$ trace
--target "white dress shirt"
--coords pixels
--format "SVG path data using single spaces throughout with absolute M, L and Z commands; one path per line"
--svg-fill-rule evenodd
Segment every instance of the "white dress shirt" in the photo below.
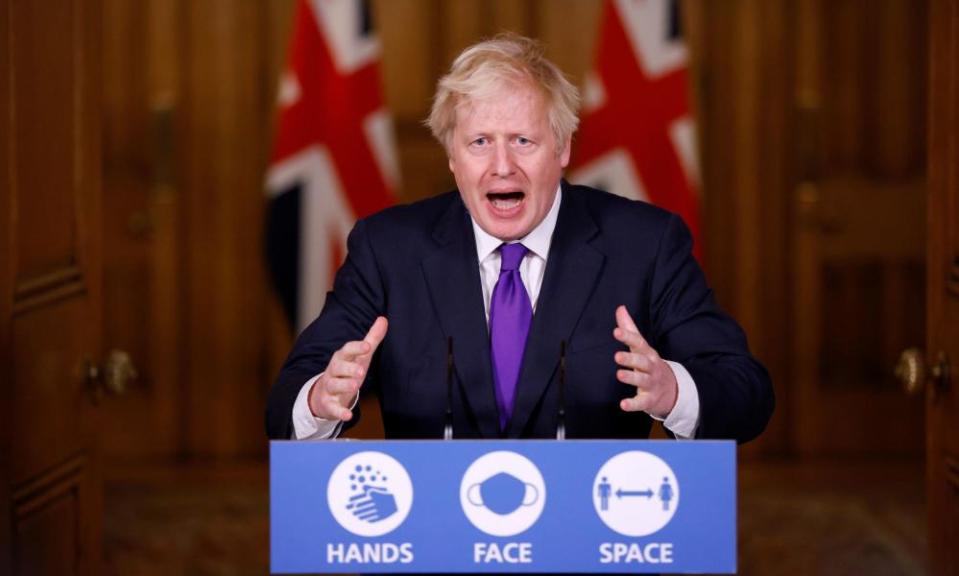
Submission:
M 547 215 L 527 236 L 519 240 L 528 250 L 518 268 L 534 312 L 544 276 L 547 258 L 558 216 L 562 193 L 560 188 Z M 687 439 L 694 437 L 699 418 L 699 401 L 697 388 L 690 374 L 681 364 L 666 360 L 675 375 L 678 385 L 677 401 L 673 409 L 665 419 L 649 415 L 660 422 L 678 438 Z M 293 407 L 294 439 L 319 439 L 335 437 L 339 432 L 343 422 L 327 420 L 313 416 L 308 401 L 310 390 L 320 374 L 306 382 L 300 391 Z M 486 318 L 488 324 L 491 296 L 500 273 L 501 257 L 498 248 L 503 242 L 487 233 L 472 219 L 478 258 Z

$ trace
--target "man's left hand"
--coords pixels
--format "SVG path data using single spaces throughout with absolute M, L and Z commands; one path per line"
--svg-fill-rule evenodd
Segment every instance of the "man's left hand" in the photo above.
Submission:
M 617 351 L 613 359 L 622 368 L 616 371 L 618 381 L 637 387 L 636 396 L 621 400 L 621 409 L 628 412 L 643 411 L 660 419 L 665 418 L 672 410 L 678 397 L 678 385 L 672 369 L 644 339 L 625 307 L 621 305 L 615 311 L 617 326 L 613 333 L 616 339 L 629 347 L 629 351 Z

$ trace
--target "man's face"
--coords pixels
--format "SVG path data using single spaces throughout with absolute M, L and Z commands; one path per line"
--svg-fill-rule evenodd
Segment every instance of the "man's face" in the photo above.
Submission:
M 562 173 L 569 160 L 570 149 L 569 140 L 558 144 L 549 125 L 546 106 L 541 95 L 530 86 L 521 83 L 503 86 L 485 99 L 467 101 L 457 108 L 455 125 L 449 147 L 449 165 L 463 200 L 473 218 L 485 232 L 502 240 L 515 240 L 525 236 L 543 220 L 553 203 Z

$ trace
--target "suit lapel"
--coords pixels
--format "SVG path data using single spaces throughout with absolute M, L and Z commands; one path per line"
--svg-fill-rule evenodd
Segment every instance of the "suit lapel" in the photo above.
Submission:
M 455 369 L 470 408 L 484 437 L 499 437 L 497 407 L 493 387 L 488 336 L 475 241 L 469 217 L 459 197 L 452 199 L 450 207 L 435 227 L 433 236 L 437 244 L 436 251 L 423 261 L 422 267 L 436 313 L 445 336 L 453 338 Z
M 599 231 L 580 198 L 564 181 L 562 202 L 551 245 L 545 273 L 525 351 L 513 414 L 508 429 L 508 437 L 519 437 L 552 377 L 559 361 L 561 341 L 568 341 L 590 295 L 593 291 L 604 261 L 604 256 L 587 242 Z

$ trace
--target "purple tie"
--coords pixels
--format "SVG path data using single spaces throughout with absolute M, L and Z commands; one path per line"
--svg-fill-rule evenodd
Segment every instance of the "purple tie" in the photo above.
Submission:
M 490 327 L 492 359 L 496 398 L 499 409 L 500 429 L 504 431 L 512 414 L 517 383 L 519 376 L 526 341 L 532 318 L 532 309 L 530 300 L 520 275 L 519 265 L 527 251 L 526 247 L 519 243 L 500 245 L 501 263 L 500 275 L 492 294 L 490 306 Z

